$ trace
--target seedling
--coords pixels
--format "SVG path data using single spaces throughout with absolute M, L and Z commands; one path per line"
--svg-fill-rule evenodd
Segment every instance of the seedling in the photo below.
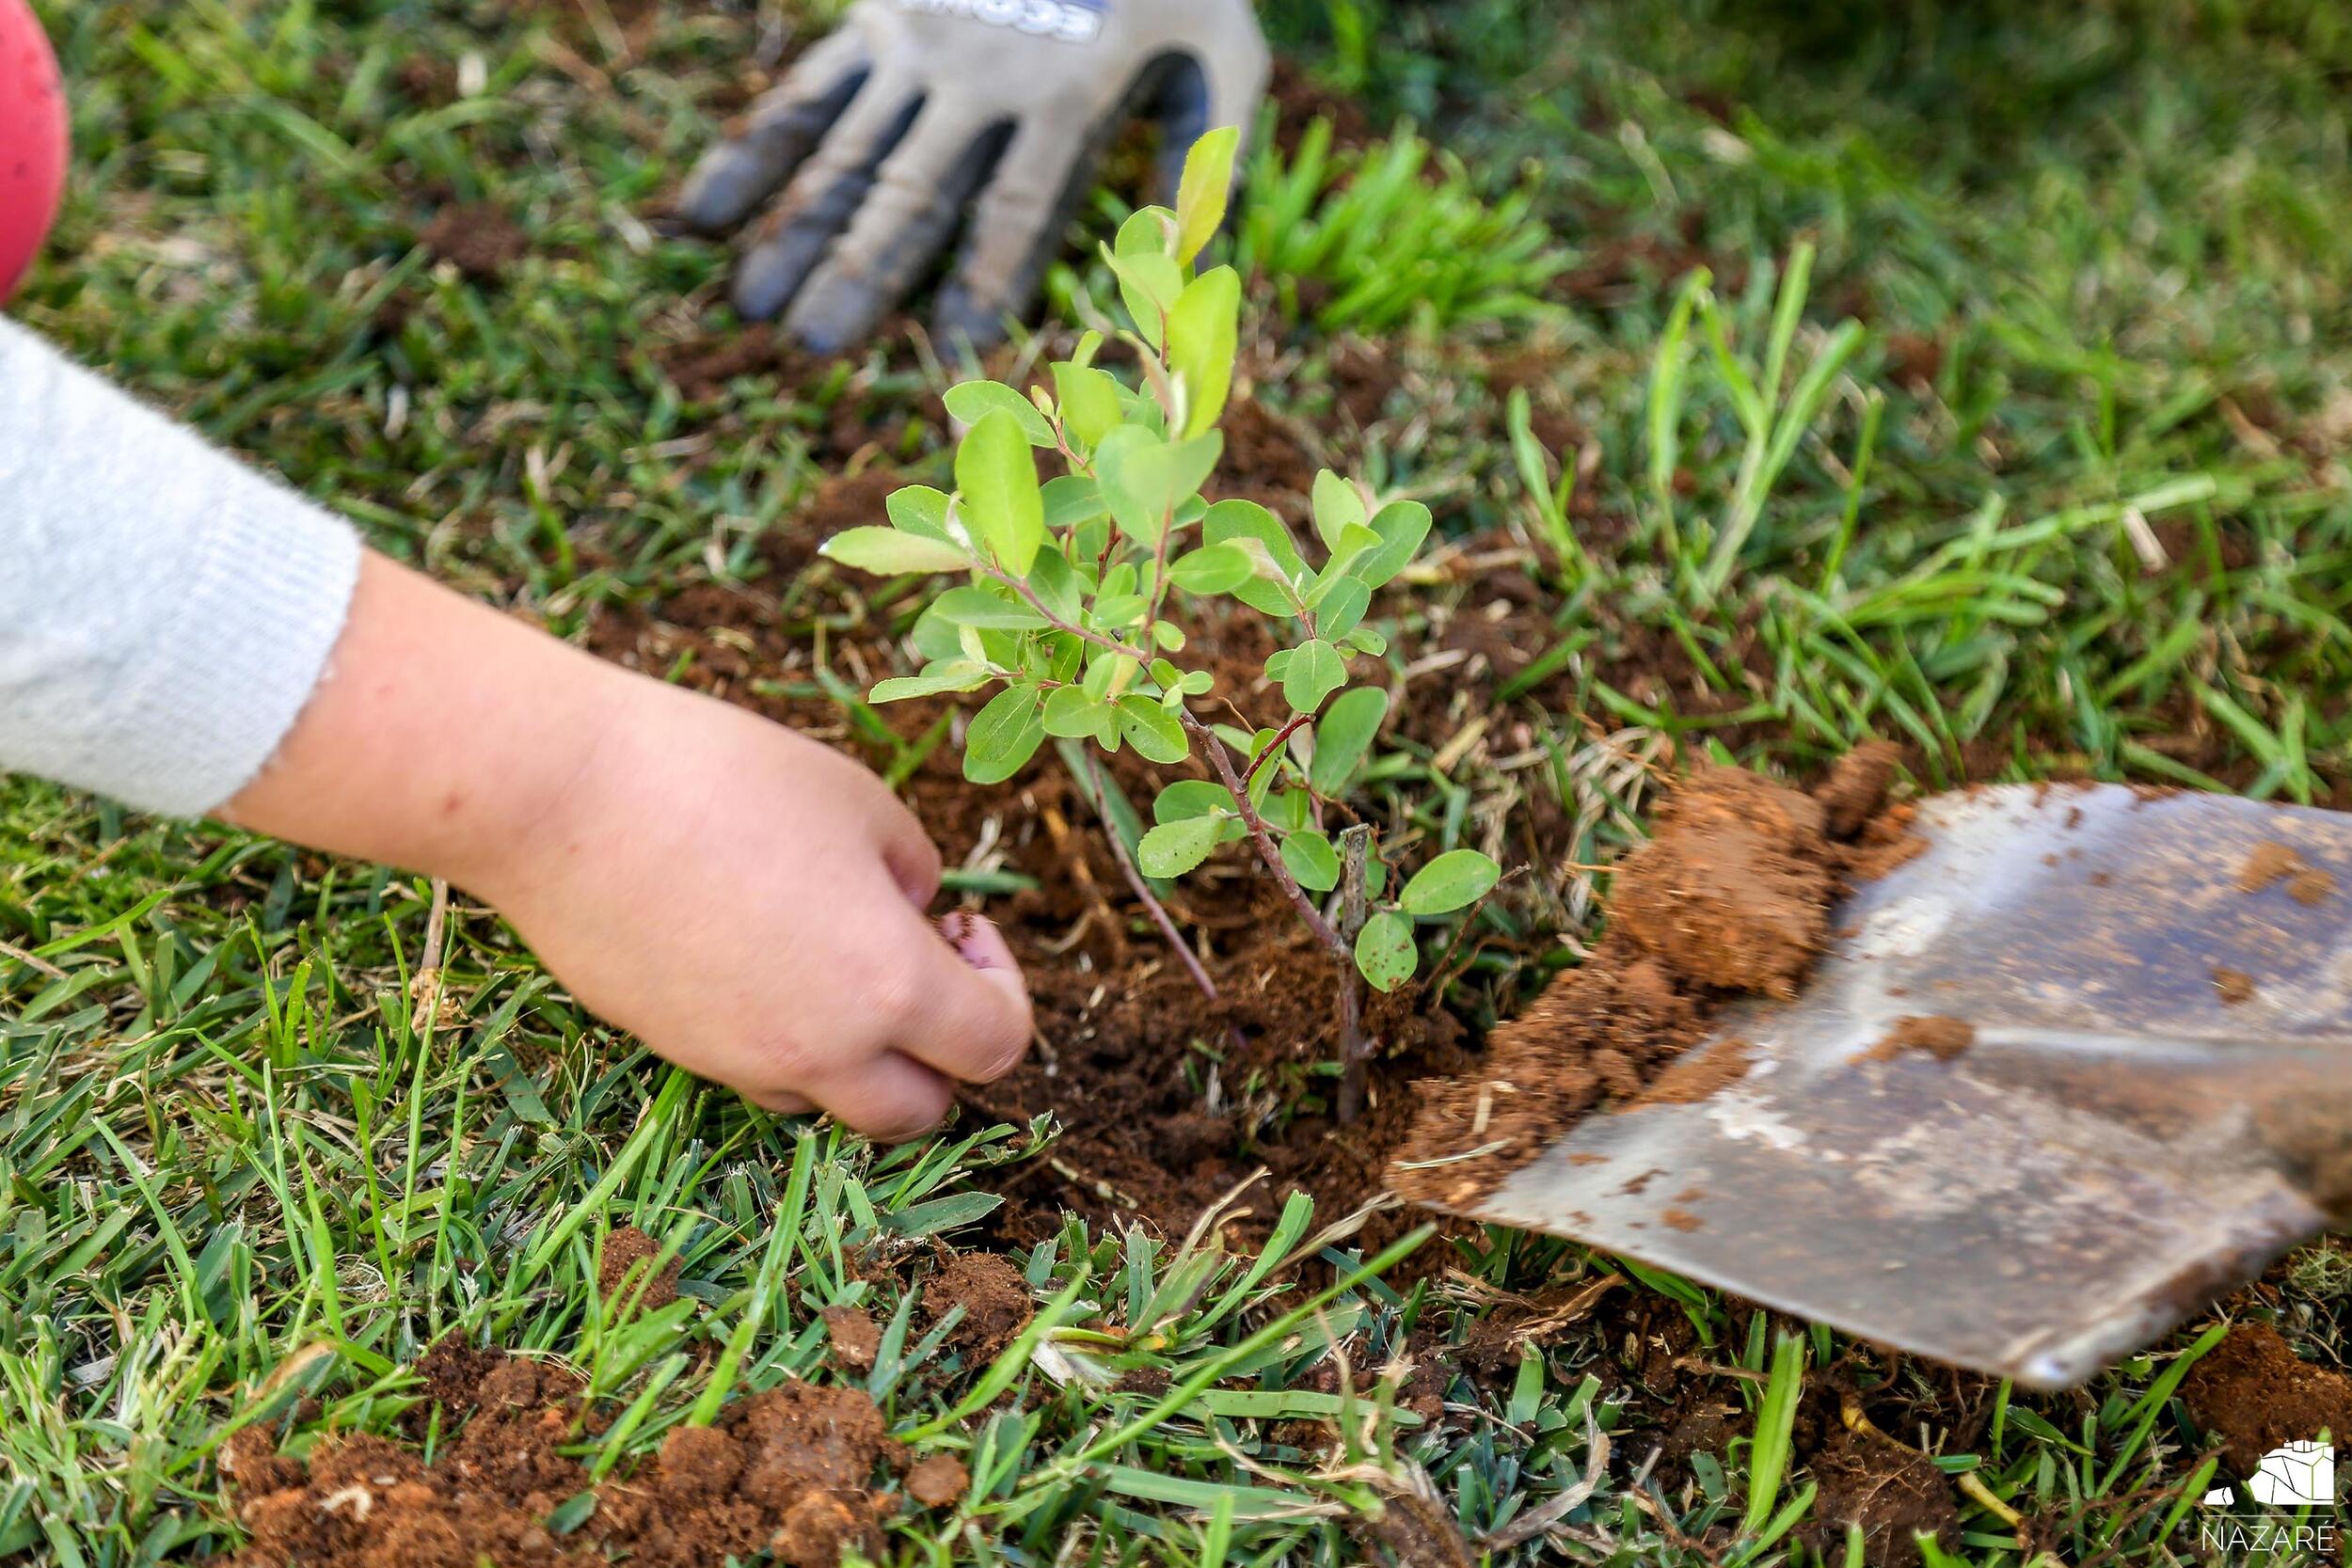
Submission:
M 1313 545 L 1304 551 L 1279 517 L 1255 502 L 1201 499 L 1223 450 L 1217 425 L 1232 384 L 1241 280 L 1230 265 L 1195 273 L 1196 259 L 1222 224 L 1238 135 L 1230 128 L 1202 138 L 1188 156 L 1175 209 L 1147 207 L 1129 217 L 1104 252 L 1131 327 L 1118 335 L 1140 361 L 1140 385 L 1132 388 L 1095 363 L 1104 339 L 1089 332 L 1071 359 L 1052 365 L 1052 393 L 975 380 L 950 389 L 946 406 L 969 427 L 955 457 L 956 494 L 913 485 L 888 499 L 889 525 L 848 529 L 826 543 L 825 555 L 870 573 L 964 573 L 915 621 L 911 640 L 927 661 L 919 673 L 875 685 L 873 703 L 1000 687 L 966 728 L 963 771 L 976 784 L 1001 784 L 1021 770 L 1049 736 L 1084 740 L 1111 754 L 1124 746 L 1165 768 L 1201 755 L 1215 777 L 1177 779 L 1159 791 L 1136 851 L 1136 884 L 1189 874 L 1224 844 L 1247 842 L 1342 973 L 1336 1004 L 1344 1070 L 1338 1112 L 1346 1120 L 1359 1113 L 1369 1045 L 1362 1027 L 1362 985 L 1394 991 L 1421 968 L 1414 921 L 1467 909 L 1497 882 L 1497 863 L 1473 849 L 1438 855 L 1398 889 L 1368 826 L 1328 832 L 1326 813 L 1354 784 L 1388 710 L 1381 689 L 1349 687 L 1352 659 L 1384 655 L 1385 636 L 1364 621 L 1375 592 L 1408 565 L 1432 528 L 1429 509 L 1414 500 L 1375 505 L 1361 486 L 1327 470 L 1312 487 Z M 1188 609 L 1220 596 L 1266 618 L 1281 646 L 1263 666 L 1292 714 L 1278 727 L 1246 729 L 1192 711 L 1214 689 L 1211 673 L 1182 664 Z M 1053 452 L 1067 471 L 1041 484 L 1032 451 Z

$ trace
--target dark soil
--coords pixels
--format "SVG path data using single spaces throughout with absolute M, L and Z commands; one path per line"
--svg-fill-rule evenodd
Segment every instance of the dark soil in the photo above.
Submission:
M 1303 69 L 1289 60 L 1277 57 L 1267 93 L 1276 111 L 1275 141 L 1286 155 L 1295 153 L 1309 126 L 1319 117 L 1331 122 L 1331 148 L 1335 152 L 1359 150 L 1378 137 L 1361 103 L 1313 80 Z
M 962 1315 L 949 1335 L 977 1363 L 992 1360 L 1020 1334 L 1034 1315 L 1035 1302 L 1020 1272 L 1005 1258 L 994 1253 L 970 1252 L 959 1254 L 926 1285 L 922 1298 L 924 1308 L 935 1322 L 961 1307 Z
M 530 248 L 526 233 L 504 210 L 491 203 L 477 202 L 442 206 L 418 235 L 418 242 L 435 259 L 452 261 L 463 275 L 481 283 L 495 280 Z
M 1735 1050 L 1675 1071 L 1679 1057 L 1707 1034 L 1707 1006 L 1716 997 L 1741 992 L 1788 995 L 1826 939 L 1830 902 L 1858 865 L 1874 870 L 1898 851 L 1908 811 L 1878 812 L 1891 774 L 1890 747 L 1875 742 L 1847 758 L 1810 796 L 1740 769 L 1709 767 L 1687 778 L 1659 809 L 1651 839 L 1625 858 L 1613 874 L 1609 929 L 1588 961 L 1559 975 L 1526 1013 L 1493 1031 L 1478 1075 L 1431 1086 L 1394 1178 L 1398 1191 L 1419 1200 L 1459 1210 L 1533 1157 L 1576 1121 L 1605 1105 L 1701 1098 L 1740 1076 L 1745 1062 Z M 1862 830 L 1851 842 L 1831 835 L 1833 818 Z
M 674 1303 L 679 1296 L 675 1286 L 680 1265 L 675 1258 L 648 1275 L 661 1249 L 660 1242 L 633 1225 L 613 1229 L 605 1239 L 599 1268 L 599 1291 L 607 1304 L 632 1298 L 637 1311 L 650 1312 Z
M 2301 1360 L 2276 1328 L 2251 1321 L 2233 1327 L 2223 1340 L 2193 1366 L 2180 1386 L 2181 1397 L 2201 1431 L 2222 1442 L 2225 1461 L 2241 1479 L 2253 1476 L 2265 1455 L 2287 1443 L 2316 1438 L 2324 1429 L 2339 1443 L 2352 1435 L 2352 1381 L 2344 1372 Z
M 1860 1524 L 1866 1538 L 1865 1561 L 1898 1568 L 1923 1561 L 1915 1535 L 1928 1532 L 1947 1549 L 1957 1545 L 1961 1522 L 1950 1481 L 1929 1457 L 1873 1433 L 1840 1430 L 1808 1458 L 1811 1472 L 1820 1489 L 1807 1534 L 1812 1545 L 1830 1561 L 1841 1560 L 1849 1524 Z
M 1954 1059 L 1971 1048 L 1975 1040 L 1975 1028 L 1967 1021 L 1939 1015 L 1900 1017 L 1883 1037 L 1863 1053 L 1861 1060 L 1890 1061 L 1908 1052 L 1923 1052 L 1943 1060 Z
M 836 1568 L 846 1549 L 879 1554 L 882 1525 L 900 1500 L 875 1486 L 877 1469 L 904 1464 L 878 1409 L 864 1392 L 793 1382 L 735 1402 L 714 1427 L 674 1430 L 654 1459 L 630 1477 L 593 1486 L 582 1465 L 559 1450 L 600 1430 L 600 1420 L 580 1406 L 579 1379 L 551 1366 L 476 1351 L 463 1364 L 480 1374 L 469 1390 L 456 1387 L 457 1357 L 428 1372 L 427 1385 L 475 1412 L 429 1465 L 416 1453 L 375 1436 L 326 1437 L 304 1462 L 274 1454 L 259 1432 L 241 1433 L 225 1461 L 240 1520 L 253 1540 L 232 1561 L 249 1568 L 298 1563 L 307 1568 L 473 1568 L 487 1560 L 506 1568 L 601 1568 L 618 1556 L 639 1568 L 690 1568 L 768 1551 L 792 1568 Z M 548 1516 L 575 1497 L 593 1490 L 596 1506 L 569 1534 L 554 1533 Z
M 880 1331 L 871 1315 L 860 1307 L 837 1306 L 823 1309 L 821 1315 L 828 1334 L 831 1358 L 835 1366 L 845 1370 L 863 1373 L 875 1366 L 880 1351 Z

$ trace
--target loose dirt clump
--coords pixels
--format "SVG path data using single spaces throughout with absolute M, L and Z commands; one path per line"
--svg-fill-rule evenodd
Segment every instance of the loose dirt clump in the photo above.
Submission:
M 925 1288 L 922 1306 L 935 1322 L 961 1306 L 964 1312 L 951 1335 L 977 1361 L 991 1360 L 1017 1337 L 1034 1315 L 1035 1302 L 1022 1275 L 1005 1257 L 992 1253 L 968 1252 L 957 1255 Z
M 435 259 L 452 261 L 463 275 L 480 283 L 495 280 L 529 249 L 528 236 L 510 215 L 493 203 L 474 202 L 441 207 L 418 235 L 418 243 Z
M 2250 1001 L 2257 993 L 2257 988 L 2251 976 L 2242 971 L 2223 966 L 2217 966 L 2213 970 L 2212 980 L 2217 994 L 2224 1006 L 2235 1006 Z
M 789 1383 L 734 1403 L 715 1426 L 674 1430 L 655 1458 L 628 1479 L 592 1485 L 585 1468 L 560 1449 L 601 1431 L 602 1422 L 581 1405 L 580 1380 L 555 1367 L 507 1357 L 480 1380 L 477 1413 L 431 1464 L 377 1436 L 327 1437 L 304 1463 L 270 1454 L 249 1439 L 232 1446 L 227 1470 L 250 1544 L 231 1560 L 241 1568 L 471 1568 L 489 1560 L 507 1568 L 602 1568 L 618 1557 L 637 1568 L 689 1568 L 768 1552 L 792 1568 L 836 1568 L 848 1549 L 878 1556 L 897 1497 L 873 1489 L 876 1470 L 904 1461 L 878 1409 L 863 1391 Z M 556 1534 L 548 1516 L 584 1493 L 595 1504 L 568 1534 Z
M 970 1479 L 965 1466 L 951 1455 L 936 1454 L 918 1462 L 907 1473 L 904 1483 L 908 1496 L 926 1508 L 953 1507 L 961 1501 L 969 1488 Z
M 1900 1017 L 1885 1036 L 1862 1053 L 1861 1060 L 1890 1061 L 1914 1051 L 1928 1053 L 1941 1060 L 1951 1060 L 1967 1052 L 1975 1042 L 1975 1027 L 1963 1020 L 1939 1015 Z
M 611 1232 L 605 1240 L 599 1270 L 599 1291 L 608 1303 L 634 1297 L 636 1310 L 648 1313 L 677 1301 L 678 1260 L 674 1258 L 655 1271 L 654 1262 L 661 1251 L 661 1243 L 635 1226 L 624 1226 Z
M 1810 1534 L 1811 1544 L 1828 1561 L 1841 1559 L 1849 1524 L 1859 1524 L 1866 1537 L 1865 1560 L 1896 1568 L 1923 1561 L 1915 1536 L 1928 1533 L 1947 1548 L 1957 1544 L 1961 1521 L 1948 1481 L 1930 1458 L 1872 1434 L 1840 1430 L 1808 1461 L 1819 1490 Z
M 845 1306 L 823 1308 L 821 1316 L 827 1331 L 832 1361 L 842 1370 L 860 1373 L 870 1370 L 876 1364 L 880 1350 L 880 1331 L 871 1315 L 862 1308 Z
M 1600 1109 L 1702 1100 L 1745 1074 L 1746 1052 L 1730 1040 L 1686 1063 L 1684 1053 L 1706 1036 L 1710 1003 L 1740 992 L 1788 996 L 1827 938 L 1828 908 L 1860 865 L 1878 867 L 1906 854 L 1905 810 L 1881 811 L 1893 773 L 1892 748 L 1871 746 L 1835 770 L 1813 796 L 1737 768 L 1708 767 L 1684 780 L 1660 809 L 1652 838 L 1619 863 L 1613 879 L 1609 928 L 1586 962 L 1559 975 L 1523 1014 L 1491 1033 L 1483 1070 L 1475 1077 L 1426 1087 L 1426 1103 L 1393 1172 L 1397 1191 L 1445 1209 L 1470 1204 L 1585 1116 Z
M 2241 1479 L 2253 1477 L 2265 1456 L 2286 1443 L 2317 1438 L 2324 1430 L 2339 1443 L 2352 1433 L 2352 1379 L 2340 1371 L 2303 1361 L 2276 1328 L 2257 1322 L 2235 1325 L 2222 1340 L 2193 1366 L 2180 1386 L 2181 1397 L 2201 1431 L 2222 1441 L 2225 1461 Z

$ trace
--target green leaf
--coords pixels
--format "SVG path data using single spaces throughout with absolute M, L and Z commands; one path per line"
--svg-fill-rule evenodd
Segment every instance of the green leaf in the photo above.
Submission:
M 1017 577 L 1027 575 L 1045 534 L 1041 494 L 1029 444 L 1017 419 L 1001 409 L 986 414 L 967 434 L 956 453 L 955 471 L 966 524 L 1005 570 Z
M 981 708 L 972 721 L 965 739 L 964 776 L 974 784 L 995 784 L 1009 779 L 1025 766 L 1043 741 L 1042 693 L 1035 684 L 1024 682 L 1008 688 Z
M 1189 752 L 1188 737 L 1178 717 L 1151 697 L 1132 696 L 1120 699 L 1117 706 L 1120 734 L 1147 760 L 1165 766 L 1182 761 Z
M 1327 698 L 1346 682 L 1344 660 L 1333 643 L 1316 638 L 1298 646 L 1285 662 L 1279 677 L 1285 700 L 1295 712 L 1312 714 Z
M 1008 385 L 987 380 L 972 380 L 951 387 L 942 399 L 951 418 L 967 426 L 976 426 L 991 412 L 1003 411 L 1013 417 L 1032 446 L 1052 450 L 1058 446 L 1052 425 L 1030 399 Z
M 1366 505 L 1361 493 L 1356 485 L 1331 470 L 1326 469 L 1319 472 L 1312 485 L 1312 513 L 1316 533 L 1327 550 L 1336 550 L 1343 530 L 1351 525 L 1365 526 L 1367 522 Z
M 1177 261 L 1188 266 L 1221 228 L 1227 211 L 1241 132 L 1238 125 L 1211 129 L 1197 139 L 1186 153 L 1177 197 Z
M 1154 800 L 1152 810 L 1154 822 L 1164 824 L 1202 816 L 1235 811 L 1233 797 L 1223 785 L 1207 780 L 1181 780 L 1165 786 Z
M 1270 511 L 1255 502 L 1232 499 L 1210 507 L 1202 521 L 1202 538 L 1209 545 L 1232 543 L 1252 547 L 1253 578 L 1231 590 L 1234 597 L 1263 613 L 1280 616 L 1294 613 L 1295 607 L 1292 587 L 1304 574 L 1304 564 L 1286 531 Z
M 1175 585 L 1198 595 L 1229 593 L 1253 577 L 1256 567 L 1251 556 L 1234 543 L 1227 542 L 1200 547 L 1176 559 L 1169 566 L 1169 575 Z
M 1168 354 L 1169 366 L 1181 377 L 1186 392 L 1184 436 L 1192 438 L 1215 428 L 1227 404 L 1236 354 L 1240 289 L 1239 275 L 1231 267 L 1219 267 L 1200 276 L 1185 288 L 1168 317 Z
M 1448 913 L 1473 903 L 1494 886 L 1500 876 L 1500 867 L 1491 858 L 1478 851 L 1465 848 L 1449 851 L 1429 862 L 1406 884 L 1399 901 L 1408 914 L 1422 916 Z
M 892 492 L 886 499 L 885 509 L 892 526 L 909 532 L 942 542 L 954 543 L 948 525 L 950 499 L 946 493 L 927 485 L 908 485 Z
M 896 529 L 878 526 L 862 526 L 842 531 L 823 542 L 818 554 L 856 569 L 882 575 L 967 570 L 974 564 L 968 554 L 953 545 Z
M 874 686 L 868 694 L 869 703 L 883 704 L 941 693 L 974 689 L 990 678 L 990 670 L 976 661 L 947 658 L 931 664 L 915 675 L 886 679 Z
M 1386 718 L 1389 705 L 1387 691 L 1368 687 L 1344 691 L 1336 698 L 1315 726 L 1313 752 L 1308 782 L 1316 792 L 1329 798 L 1340 798 L 1346 792 Z
M 1135 212 L 1120 227 L 1114 244 L 1103 252 L 1120 284 L 1122 301 L 1138 333 L 1155 352 L 1163 347 L 1165 320 L 1185 287 L 1184 270 L 1168 251 L 1173 215 L 1164 208 L 1149 207 Z
M 1083 450 L 1091 451 L 1110 431 L 1119 427 L 1124 419 L 1121 388 L 1114 377 L 1100 369 L 1063 362 L 1052 366 L 1059 410 L 1066 432 Z
M 948 589 L 940 594 L 932 606 L 934 612 L 951 624 L 988 629 L 1025 630 L 1044 627 L 1048 622 L 1025 605 L 982 587 L 966 585 Z
M 1064 686 L 1050 691 L 1042 708 L 1042 722 L 1045 733 L 1058 737 L 1092 739 L 1108 750 L 1117 740 L 1118 720 L 1112 705 L 1077 686 Z
M 1410 920 L 1397 913 L 1384 911 L 1374 914 L 1359 932 L 1355 946 L 1355 959 L 1359 971 L 1370 984 L 1382 992 L 1391 991 L 1411 978 L 1418 965 L 1419 955 Z
M 1418 501 L 1395 501 L 1383 508 L 1369 525 L 1381 543 L 1350 566 L 1350 575 L 1375 589 L 1390 581 L 1411 562 L 1433 527 L 1429 507 Z
M 1316 611 L 1316 630 L 1327 640 L 1336 641 L 1346 637 L 1355 630 L 1370 605 L 1372 590 L 1359 580 L 1351 577 L 1340 578 L 1332 584 Z
M 1336 850 L 1325 834 L 1310 830 L 1300 830 L 1284 838 L 1279 847 L 1280 858 L 1299 885 L 1311 891 L 1326 892 L 1335 887 L 1340 879 L 1341 863 Z
M 1155 545 L 1179 505 L 1195 495 L 1214 471 L 1223 445 L 1222 436 L 1215 432 L 1183 442 L 1168 442 L 1139 426 L 1122 426 L 1105 438 L 1094 455 L 1098 479 L 1118 526 L 1132 538 L 1146 545 Z
M 1047 528 L 1057 532 L 1063 532 L 1107 515 L 1107 506 L 1094 479 L 1087 475 L 1060 475 L 1044 483 L 1041 492 Z
M 1216 847 L 1222 834 L 1224 819 L 1216 816 L 1200 816 L 1160 824 L 1144 834 L 1137 850 L 1138 868 L 1148 877 L 1169 878 L 1180 876 L 1201 864 Z

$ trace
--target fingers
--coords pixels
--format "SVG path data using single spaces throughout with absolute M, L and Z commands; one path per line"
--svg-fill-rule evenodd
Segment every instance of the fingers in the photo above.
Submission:
M 939 890 L 943 870 L 941 853 L 917 818 L 896 797 L 885 794 L 877 814 L 876 832 L 885 866 L 910 905 L 917 911 L 928 907 Z
M 959 1083 L 987 1084 L 1009 1074 L 1025 1054 L 1033 1031 L 1031 1003 L 1018 964 L 993 923 L 965 911 L 955 911 L 906 945 L 911 971 L 908 1010 L 897 1021 L 894 1042 L 898 1049 Z
M 944 1119 L 955 1101 L 952 1085 L 943 1075 L 896 1052 L 885 1052 L 805 1085 L 808 1094 L 846 1126 L 868 1137 L 886 1143 L 905 1142 L 920 1136 Z
M 1026 307 L 1058 239 L 1063 221 L 1078 193 L 1090 149 L 1085 137 L 1069 135 L 1067 127 L 1034 118 L 1025 121 L 1009 141 L 975 211 L 969 235 L 951 279 L 941 289 L 935 314 L 941 335 L 968 337 L 976 345 L 993 342 L 1004 335 L 1003 318 Z
M 797 1093 L 751 1089 L 742 1089 L 743 1096 L 763 1109 L 774 1115 L 787 1117 L 807 1115 L 817 1110 L 816 1104 Z
M 749 320 L 764 320 L 776 315 L 794 296 L 867 198 L 880 165 L 918 117 L 923 102 L 905 80 L 884 66 L 862 87 L 848 109 L 792 178 L 739 265 L 733 291 L 737 310 Z
M 690 175 L 677 200 L 678 213 L 687 222 L 708 232 L 732 228 L 776 190 L 847 108 L 870 71 L 861 40 L 847 30 L 832 34 L 811 48 L 782 83 L 762 97 L 752 110 L 743 133 L 707 150 Z
M 907 137 L 882 165 L 874 185 L 849 228 L 802 288 L 787 318 L 787 325 L 810 349 L 834 353 L 866 335 L 909 292 L 944 245 L 951 229 L 1010 136 L 1009 123 L 994 127 L 934 106 L 923 113 Z

